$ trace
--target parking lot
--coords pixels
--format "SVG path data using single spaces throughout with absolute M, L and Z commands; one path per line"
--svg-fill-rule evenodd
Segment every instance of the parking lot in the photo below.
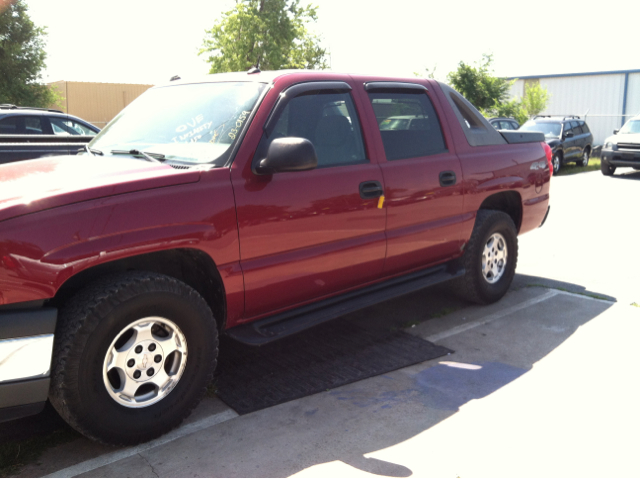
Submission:
M 452 354 L 241 416 L 211 394 L 181 428 L 151 443 L 125 449 L 107 448 L 79 438 L 49 447 L 39 459 L 24 466 L 19 476 L 86 477 L 284 477 L 359 477 L 375 475 L 395 477 L 536 476 L 540 477 L 637 476 L 640 470 L 635 454 L 635 432 L 640 428 L 637 339 L 640 335 L 640 261 L 630 245 L 639 235 L 634 205 L 640 185 L 640 172 L 624 171 L 610 179 L 597 172 L 552 178 L 550 215 L 544 227 L 521 237 L 517 276 L 511 291 L 499 303 L 481 307 L 461 302 L 448 294 L 446 286 L 412 294 L 338 320 L 397 324 L 410 333 L 453 350 Z

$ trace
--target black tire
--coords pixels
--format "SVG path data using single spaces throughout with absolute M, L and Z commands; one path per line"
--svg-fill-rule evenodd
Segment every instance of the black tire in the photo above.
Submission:
M 614 175 L 616 168 L 615 166 L 610 165 L 603 160 L 601 160 L 601 171 L 604 176 L 610 176 Z
M 576 164 L 578 166 L 584 167 L 588 166 L 590 157 L 590 149 L 587 145 L 583 151 L 581 158 L 581 160 L 577 161 Z
M 517 232 L 513 221 L 510 216 L 503 212 L 491 210 L 479 210 L 476 219 L 475 225 L 470 239 L 466 246 L 464 255 L 460 260 L 467 273 L 457 281 L 456 285 L 459 294 L 470 301 L 483 304 L 494 303 L 504 296 L 512 283 L 516 268 L 518 252 Z M 483 255 L 485 251 L 485 247 L 495 234 L 502 237 L 502 242 L 506 250 L 507 256 L 500 275 L 493 278 L 487 279 L 483 270 Z M 494 283 L 490 281 L 497 278 Z
M 208 305 L 194 289 L 171 277 L 150 272 L 132 272 L 105 277 L 82 290 L 61 309 L 56 330 L 50 390 L 50 401 L 62 417 L 75 429 L 89 438 L 111 445 L 131 445 L 154 439 L 179 425 L 199 403 L 213 378 L 218 350 L 218 335 L 215 321 Z M 125 357 L 123 368 L 110 370 L 107 352 L 125 350 L 131 355 L 139 352 L 136 342 L 145 336 L 137 331 L 125 344 L 115 342 L 125 340 L 134 325 L 152 337 L 148 344 L 158 338 L 158 345 L 148 346 L 149 354 L 144 350 L 144 362 L 139 363 L 118 352 L 118 357 Z M 123 405 L 127 397 L 117 392 L 118 373 L 113 380 L 113 372 L 125 374 L 123 382 L 135 388 L 144 383 L 144 391 L 138 404 L 138 388 L 129 406 Z M 162 383 L 164 387 L 152 391 L 154 378 L 150 378 L 154 365 L 157 378 L 173 378 Z M 132 380 L 139 371 L 126 370 L 133 363 L 143 372 L 142 379 Z M 183 348 L 163 356 L 157 352 L 169 351 L 176 344 Z M 161 359 L 158 366 L 150 361 Z M 163 342 L 166 338 L 179 338 L 174 340 Z
M 555 152 L 557 153 L 553 153 L 552 160 L 553 171 L 553 175 L 555 175 L 558 173 L 562 166 L 562 153 L 560 152 Z

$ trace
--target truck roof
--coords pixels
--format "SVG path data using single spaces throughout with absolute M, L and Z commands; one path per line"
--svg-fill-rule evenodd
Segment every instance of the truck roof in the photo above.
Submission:
M 353 74 L 328 70 L 310 70 L 291 69 L 287 70 L 265 71 L 250 72 L 236 72 L 212 74 L 170 81 L 157 85 L 153 88 L 179 84 L 207 83 L 216 82 L 252 82 L 269 84 L 275 82 L 276 79 L 287 76 L 297 76 L 302 82 L 307 78 L 318 79 L 324 77 L 335 79 L 340 77 L 344 78 L 351 77 L 363 77 L 385 81 L 402 81 L 414 83 L 422 83 L 424 79 L 416 77 L 410 78 L 385 76 L 372 74 Z

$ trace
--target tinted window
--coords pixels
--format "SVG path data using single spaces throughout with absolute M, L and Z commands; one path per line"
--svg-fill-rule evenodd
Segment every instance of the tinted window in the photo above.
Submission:
M 0 134 L 17 134 L 38 135 L 44 133 L 41 117 L 37 116 L 11 116 L 0 121 Z
M 439 121 L 429 98 L 425 93 L 393 93 L 371 92 L 369 96 L 377 119 L 385 150 L 387 160 L 395 160 L 425 156 L 441 153 L 447 151 Z
M 44 134 L 41 117 L 25 117 L 25 134 Z
M 24 122 L 22 117 L 11 116 L 0 120 L 0 134 L 24 134 Z
M 258 161 L 266 157 L 268 147 L 273 139 L 284 137 L 298 137 L 308 139 L 314 146 L 318 160 L 318 168 L 360 163 L 368 161 L 365 154 L 360 124 L 351 97 L 349 93 L 330 93 L 316 92 L 312 94 L 305 94 L 290 100 L 278 119 L 269 138 L 264 134 L 254 158 Z

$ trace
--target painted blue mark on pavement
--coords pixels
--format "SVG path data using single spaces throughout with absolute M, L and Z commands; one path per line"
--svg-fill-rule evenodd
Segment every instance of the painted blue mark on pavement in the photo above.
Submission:
M 388 409 L 399 403 L 421 403 L 425 406 L 434 409 L 450 411 L 456 411 L 464 404 L 471 400 L 485 397 L 523 375 L 527 370 L 496 362 L 476 363 L 473 368 L 464 368 L 443 364 L 439 364 L 409 377 L 411 386 L 403 389 L 382 391 L 369 388 L 354 387 L 329 393 L 338 400 L 345 401 L 362 408 Z
M 479 399 L 487 396 L 524 374 L 527 370 L 497 362 L 477 363 L 478 369 L 468 369 L 440 364 L 417 373 L 414 378 L 416 388 L 423 392 L 423 402 L 426 406 L 437 409 L 450 410 L 457 410 L 461 406 L 473 399 Z

